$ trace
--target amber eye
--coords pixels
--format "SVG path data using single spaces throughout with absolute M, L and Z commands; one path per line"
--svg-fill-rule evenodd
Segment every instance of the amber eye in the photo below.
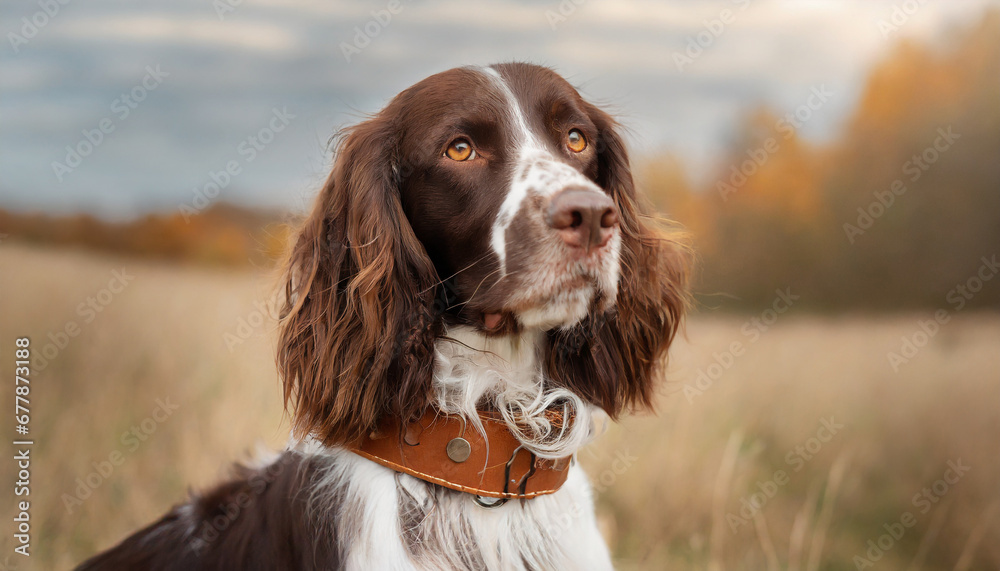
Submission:
M 570 150 L 576 153 L 581 152 L 587 148 L 587 141 L 583 134 L 578 129 L 573 129 L 568 133 L 567 140 L 567 145 Z
M 468 140 L 461 138 L 452 142 L 445 151 L 445 155 L 449 158 L 456 161 L 465 161 L 475 158 L 476 154 Z

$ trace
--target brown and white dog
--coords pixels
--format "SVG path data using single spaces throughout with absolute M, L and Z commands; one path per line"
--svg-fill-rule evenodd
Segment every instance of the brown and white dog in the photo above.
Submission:
M 688 267 L 686 249 L 640 210 L 624 144 L 614 119 L 583 99 L 573 87 L 550 69 L 521 63 L 453 69 L 430 77 L 397 95 L 381 112 L 343 133 L 332 172 L 300 232 L 287 262 L 277 362 L 296 430 L 288 449 L 265 466 L 238 468 L 235 478 L 177 507 L 160 520 L 85 563 L 79 569 L 203 570 L 207 569 L 609 569 L 612 561 L 595 523 L 588 479 L 571 458 L 594 434 L 597 417 L 651 406 L 659 373 L 686 306 Z M 466 440 L 424 470 L 406 466 L 426 455 L 408 430 L 429 418 L 459 419 Z M 488 470 L 507 468 L 492 487 L 453 483 L 453 469 L 466 459 L 483 483 Z M 395 461 L 366 451 L 363 442 L 387 436 L 388 449 L 407 449 Z M 530 492 L 537 470 L 559 480 L 553 489 Z M 531 455 L 521 474 L 511 474 L 511 464 L 523 450 Z

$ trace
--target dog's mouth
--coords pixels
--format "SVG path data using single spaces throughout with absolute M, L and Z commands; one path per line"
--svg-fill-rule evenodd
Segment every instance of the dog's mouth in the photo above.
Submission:
M 522 330 L 522 326 L 514 312 L 505 310 L 492 311 L 482 312 L 479 317 L 479 328 L 485 333 L 490 336 L 495 336 L 510 335 L 518 333 Z
M 483 325 L 485 329 L 490 330 L 494 330 L 498 328 L 504 318 L 503 312 L 493 312 L 491 313 L 483 313 Z
M 525 327 L 547 329 L 570 326 L 580 322 L 589 312 L 607 310 L 609 295 L 601 285 L 600 280 L 593 275 L 581 274 L 567 277 L 558 281 L 552 288 L 545 291 L 537 291 L 509 301 L 504 307 L 483 309 L 479 314 L 480 326 L 485 332 L 495 335 L 516 332 Z

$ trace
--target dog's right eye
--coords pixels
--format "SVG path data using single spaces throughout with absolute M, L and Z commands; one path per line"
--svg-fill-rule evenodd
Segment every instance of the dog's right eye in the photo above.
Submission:
M 469 141 L 463 138 L 459 138 L 452 142 L 447 148 L 444 155 L 455 161 L 465 161 L 475 158 L 476 154 Z
M 567 136 L 567 146 L 573 153 L 579 153 L 587 148 L 587 140 L 581 131 L 577 129 L 572 129 Z

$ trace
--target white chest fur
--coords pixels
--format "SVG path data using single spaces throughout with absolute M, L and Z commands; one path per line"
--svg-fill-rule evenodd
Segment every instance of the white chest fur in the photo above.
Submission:
M 299 451 L 328 457 L 330 461 L 309 502 L 315 518 L 331 517 L 348 569 L 426 570 L 481 569 L 497 570 L 552 569 L 611 570 L 610 556 L 596 526 L 590 487 L 582 468 L 574 463 L 566 483 L 558 492 L 525 501 L 510 501 L 494 509 L 477 506 L 472 496 L 443 489 L 407 475 L 401 474 L 342 449 L 322 447 L 312 440 L 298 444 Z M 540 334 L 527 333 L 517 338 L 487 338 L 468 328 L 454 328 L 438 343 L 435 373 L 435 404 L 441 411 L 466 417 L 473 429 L 478 421 L 477 407 L 488 403 L 521 426 L 527 423 L 533 432 L 521 442 L 540 457 L 563 457 L 574 453 L 594 436 L 593 418 L 600 415 L 595 408 L 565 389 L 546 387 L 538 359 Z M 543 412 L 552 406 L 562 406 L 576 420 L 564 431 L 550 425 Z
M 589 484 L 581 468 L 575 464 L 565 485 L 557 493 L 524 501 L 511 501 L 497 508 L 482 508 L 468 495 L 444 490 L 407 475 L 397 473 L 342 449 L 317 449 L 306 443 L 301 451 L 321 454 L 330 458 L 329 467 L 314 490 L 310 501 L 315 517 L 330 518 L 348 569 L 423 570 L 485 569 L 494 570 L 547 570 L 554 569 L 603 570 L 612 568 L 609 554 L 596 526 Z

